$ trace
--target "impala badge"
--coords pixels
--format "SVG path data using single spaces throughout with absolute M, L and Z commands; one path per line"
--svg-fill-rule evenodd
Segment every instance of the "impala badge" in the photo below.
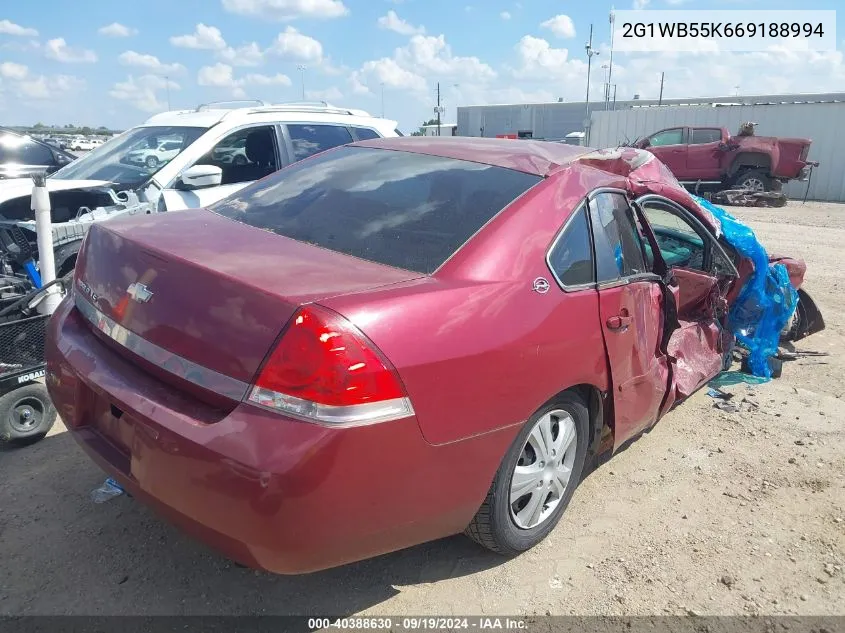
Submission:
M 154 293 L 143 284 L 135 282 L 130 284 L 126 292 L 131 298 L 140 303 L 145 303 L 150 300 Z

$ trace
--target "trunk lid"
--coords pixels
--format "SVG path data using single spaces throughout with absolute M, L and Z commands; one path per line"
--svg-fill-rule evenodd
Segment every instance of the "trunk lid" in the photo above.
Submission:
M 76 267 L 76 302 L 85 316 L 100 332 L 105 344 L 137 361 L 147 370 L 173 383 L 209 391 L 203 399 L 218 402 L 221 395 L 236 401 L 243 396 L 215 386 L 239 384 L 245 391 L 281 330 L 299 305 L 420 277 L 420 274 L 372 263 L 260 230 L 201 209 L 164 215 L 123 218 L 92 225 Z M 102 317 L 110 326 L 102 328 Z M 94 313 L 85 304 L 96 307 Z

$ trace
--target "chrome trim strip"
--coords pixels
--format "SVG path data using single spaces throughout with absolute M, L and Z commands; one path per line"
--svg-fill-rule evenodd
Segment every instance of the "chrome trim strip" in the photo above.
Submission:
M 75 306 L 86 320 L 96 329 L 118 344 L 146 360 L 184 380 L 207 390 L 237 401 L 242 401 L 247 394 L 248 384 L 197 364 L 150 342 L 119 324 L 99 310 L 76 291 L 74 295 Z
M 288 416 L 334 428 L 345 428 L 363 426 L 402 419 L 414 415 L 414 410 L 408 397 L 352 405 L 342 406 L 326 405 L 284 394 L 254 385 L 247 401 L 263 409 Z

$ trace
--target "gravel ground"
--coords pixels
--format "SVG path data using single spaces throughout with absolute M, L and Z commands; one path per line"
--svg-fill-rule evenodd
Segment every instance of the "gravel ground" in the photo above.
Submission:
M 811 203 L 773 210 L 733 210 L 752 225 L 771 251 L 805 257 L 809 267 L 805 287 L 820 303 L 828 329 L 796 345 L 799 349 L 829 352 L 831 356 L 786 362 L 783 377 L 765 385 L 728 387 L 741 411 L 727 414 L 713 407 L 714 401 L 701 391 L 670 414 L 651 431 L 594 472 L 582 483 L 561 523 L 543 544 L 510 561 L 487 553 L 460 536 L 341 568 L 301 577 L 278 577 L 234 566 L 162 522 L 143 507 L 124 496 L 103 505 L 92 505 L 87 496 L 104 478 L 59 425 L 42 443 L 20 450 L 0 450 L 0 614 L 468 614 L 792 614 L 845 615 L 845 437 L 843 403 L 845 285 L 840 257 L 845 239 L 845 205 Z

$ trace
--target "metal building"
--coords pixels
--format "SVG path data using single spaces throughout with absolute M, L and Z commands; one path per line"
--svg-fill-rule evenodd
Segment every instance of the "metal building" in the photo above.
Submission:
M 786 94 L 677 99 L 664 99 L 660 105 L 656 100 L 616 101 L 615 110 L 606 109 L 603 102 L 590 104 L 590 119 L 586 120 L 586 103 L 546 103 L 479 106 L 459 106 L 457 110 L 458 135 L 494 137 L 500 135 L 515 135 L 522 138 L 562 140 L 570 133 L 588 130 L 587 145 L 593 147 L 608 147 L 676 125 L 712 125 L 725 126 L 734 134 L 742 121 L 758 122 L 757 134 L 765 136 L 804 137 L 813 139 L 809 158 L 822 164 L 813 174 L 808 193 L 806 183 L 790 183 L 784 190 L 793 198 L 802 197 L 807 192 L 810 199 L 845 202 L 845 179 L 842 175 L 845 155 L 845 93 L 825 93 L 821 94 Z
M 636 108 L 611 112 L 594 112 L 586 145 L 593 147 L 613 147 L 625 141 L 646 136 L 663 129 L 684 125 L 726 127 L 731 134 L 736 134 L 741 123 L 749 121 L 758 123 L 756 134 L 762 136 L 795 137 L 812 139 L 809 160 L 818 161 L 821 165 L 814 170 L 809 183 L 794 181 L 787 184 L 783 190 L 790 198 L 799 199 L 807 195 L 808 199 L 845 202 L 845 178 L 842 171 L 845 166 L 845 94 L 842 101 L 806 103 L 787 103 L 775 105 L 743 105 L 712 107 L 704 106 L 677 106 Z

